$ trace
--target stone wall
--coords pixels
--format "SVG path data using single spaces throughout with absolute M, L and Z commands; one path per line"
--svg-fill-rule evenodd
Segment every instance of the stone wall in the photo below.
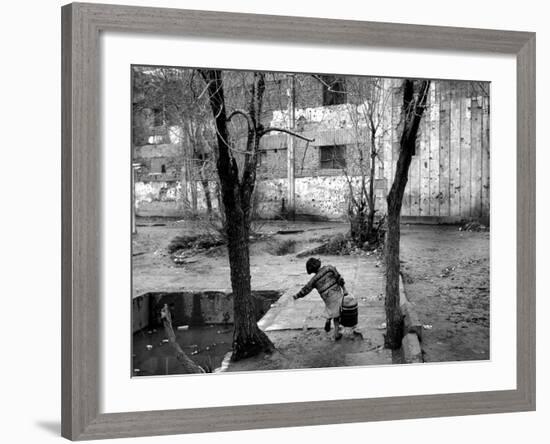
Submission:
M 193 327 L 203 325 L 225 325 L 232 324 L 234 320 L 233 293 L 224 291 L 203 291 L 199 292 L 187 291 L 179 292 L 151 292 L 134 296 L 132 302 L 132 332 L 135 333 L 145 328 L 162 328 L 160 313 L 165 304 L 169 306 L 172 318 L 172 323 L 174 328 L 185 325 Z M 270 308 L 272 303 L 278 300 L 282 292 L 278 290 L 252 290 L 253 312 L 255 317 L 258 321 Z

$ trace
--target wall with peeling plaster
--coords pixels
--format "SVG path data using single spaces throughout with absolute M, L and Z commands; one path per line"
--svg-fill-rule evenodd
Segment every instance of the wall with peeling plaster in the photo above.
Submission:
M 421 122 L 416 153 L 412 160 L 403 202 L 402 215 L 422 218 L 427 216 L 443 220 L 478 219 L 488 220 L 490 212 L 490 98 L 467 82 L 451 81 L 433 81 L 429 90 L 428 106 Z M 308 143 L 302 140 L 295 140 L 295 171 L 296 213 L 332 219 L 346 217 L 348 188 L 342 170 L 327 170 L 320 167 L 320 147 L 326 145 L 346 145 L 346 160 L 350 177 L 356 174 L 352 167 L 356 162 L 358 134 L 350 122 L 350 108 L 356 105 L 315 106 L 320 97 L 311 95 L 297 101 L 296 119 L 302 123 L 299 129 L 304 136 L 314 138 L 314 142 Z M 257 188 L 257 214 L 261 217 L 276 217 L 284 214 L 287 189 L 287 134 L 272 133 L 262 139 Z M 402 102 L 399 80 L 386 79 L 385 87 L 393 91 L 381 119 L 380 137 L 376 140 L 381 148 L 374 179 L 375 183 L 377 208 L 382 214 L 385 210 L 385 197 L 391 185 L 399 152 L 399 125 Z M 149 182 L 142 176 L 136 184 L 136 210 L 138 215 L 183 215 L 185 210 L 177 197 L 182 195 L 179 177 L 169 181 Z M 270 113 L 270 125 L 283 127 L 287 117 L 285 110 L 275 110 Z M 197 188 L 197 211 L 205 212 L 204 194 L 199 184 Z M 214 208 L 217 203 L 214 183 L 211 187 Z

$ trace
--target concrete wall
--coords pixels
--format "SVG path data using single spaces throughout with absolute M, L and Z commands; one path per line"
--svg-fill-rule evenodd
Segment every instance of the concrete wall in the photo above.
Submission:
M 160 181 L 136 182 L 134 186 L 136 215 L 141 216 L 154 216 L 175 217 L 182 216 L 184 212 L 182 201 L 180 197 L 181 193 L 181 181 Z
M 176 293 L 148 293 L 134 298 L 132 302 L 132 332 L 134 333 L 144 328 L 161 326 L 160 315 L 160 310 L 166 303 L 170 308 L 174 327 L 181 325 L 220 324 L 233 322 L 233 303 L 232 296 L 223 292 L 212 291 L 199 293 L 186 292 Z
M 134 297 L 132 301 L 132 332 L 134 333 L 145 328 L 161 327 L 160 309 L 166 304 L 169 306 L 172 317 L 173 326 L 188 325 L 192 326 L 205 325 L 232 324 L 234 320 L 233 295 L 222 291 L 204 291 L 202 292 L 173 292 L 169 293 L 157 292 L 147 293 Z M 280 290 L 252 290 L 254 315 L 257 321 L 268 311 L 271 306 L 281 295 Z
M 317 176 L 315 177 L 300 177 L 295 179 L 296 209 L 297 214 L 316 216 L 329 219 L 340 219 L 345 217 L 347 213 L 349 184 L 344 176 Z M 287 194 L 287 179 L 269 179 L 260 181 L 257 186 L 258 212 L 259 216 L 265 218 L 273 218 L 281 215 L 283 207 L 283 198 L 286 206 Z M 385 201 L 384 182 L 378 181 L 375 186 L 376 202 L 377 207 L 384 211 L 386 205 Z M 357 183 L 358 178 L 352 178 L 353 183 Z
M 328 175 L 330 176 L 300 177 L 295 180 L 296 204 L 296 211 L 300 214 L 314 216 L 324 219 L 340 219 L 346 217 L 348 204 L 348 183 L 345 177 L 338 175 Z M 137 182 L 135 187 L 136 197 L 136 215 L 143 216 L 183 217 L 189 208 L 183 206 L 180 198 L 181 188 L 181 182 L 177 181 L 167 182 Z M 269 179 L 259 180 L 256 187 L 257 215 L 262 218 L 275 218 L 281 216 L 287 201 L 287 179 Z M 385 212 L 385 180 L 377 180 L 375 186 L 376 204 L 380 211 Z M 206 214 L 206 202 L 201 184 L 197 186 L 197 205 L 199 214 Z M 210 182 L 209 187 L 211 191 L 213 209 L 218 210 L 218 203 L 215 191 L 215 182 Z M 357 183 L 358 178 L 352 178 L 353 182 Z
M 134 187 L 135 199 L 135 207 L 136 215 L 143 217 L 150 216 L 173 217 L 183 217 L 186 213 L 190 211 L 190 202 L 184 203 L 182 199 L 182 189 L 180 180 L 176 180 L 156 181 L 140 181 L 136 182 Z M 197 192 L 197 208 L 199 213 L 206 213 L 207 206 L 203 187 L 202 183 L 195 182 Z M 215 182 L 210 181 L 209 184 L 212 206 L 214 210 L 218 210 L 218 201 L 216 197 L 217 187 Z M 191 195 L 191 188 L 194 184 L 187 184 L 188 191 L 187 196 Z

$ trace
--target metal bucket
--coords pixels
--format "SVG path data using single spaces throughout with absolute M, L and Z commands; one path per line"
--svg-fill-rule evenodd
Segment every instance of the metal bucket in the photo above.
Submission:
M 358 321 L 358 304 L 354 297 L 348 294 L 349 295 L 344 296 L 342 303 L 340 317 L 340 324 L 345 327 L 353 327 L 357 325 Z

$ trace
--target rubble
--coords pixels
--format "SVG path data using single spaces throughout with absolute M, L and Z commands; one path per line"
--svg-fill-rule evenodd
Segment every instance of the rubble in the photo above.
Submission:
M 489 231 L 489 227 L 477 221 L 472 221 L 464 224 L 459 227 L 459 231 L 480 232 L 484 232 Z

